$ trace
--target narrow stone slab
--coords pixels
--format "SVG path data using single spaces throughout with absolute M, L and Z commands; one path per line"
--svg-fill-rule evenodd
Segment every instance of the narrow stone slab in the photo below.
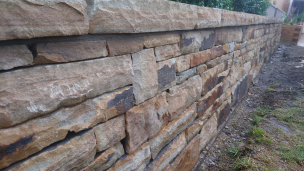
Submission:
M 0 100 L 3 110 L 0 111 L 0 127 L 9 127 L 23 122 L 27 120 L 47 114 L 61 107 L 73 105 L 81 102 L 89 98 L 93 98 L 102 94 L 133 83 L 133 74 L 131 56 L 129 55 L 116 57 L 97 59 L 93 60 L 71 63 L 46 66 L 41 66 L 13 71 L 0 74 L 0 92 L 4 92 L 0 95 Z
M 154 97 L 157 93 L 158 89 L 158 79 L 157 66 L 154 54 L 154 52 L 153 48 L 149 49 L 146 49 L 132 54 L 133 63 L 134 77 L 134 83 L 133 85 L 136 104 L 139 104 L 150 98 Z
M 202 51 L 197 53 L 190 54 L 191 58 L 189 59 L 191 60 L 190 65 L 192 67 L 194 67 L 209 61 L 211 58 L 211 51 L 209 50 L 204 50 L 206 51 Z
M 166 45 L 158 47 L 155 48 L 155 51 L 156 61 L 161 61 L 172 58 L 173 57 L 180 56 L 181 54 L 180 49 L 178 45 L 179 44 L 175 44 L 171 45 Z
M 215 68 L 212 68 L 202 73 L 201 76 L 203 82 L 201 83 L 203 83 L 202 90 L 202 95 L 205 95 L 211 90 L 218 84 L 218 67 L 213 67 Z
M 177 77 L 176 81 L 177 79 L 176 83 L 179 84 L 183 83 L 185 81 L 189 78 L 195 75 L 196 75 L 196 68 L 191 68 L 191 69 L 178 73 L 177 72 Z
M 109 56 L 115 56 L 124 55 L 132 53 L 137 52 L 143 49 L 144 45 L 144 41 L 143 37 L 139 36 L 118 36 L 108 39 L 107 40 L 107 45 Z
M 207 65 L 203 64 L 201 65 L 200 65 L 196 67 L 197 69 L 197 71 L 196 71 L 198 75 L 199 75 L 206 71 L 207 69 Z
M 203 127 L 199 136 L 200 138 L 199 152 L 200 151 L 202 151 L 208 144 L 217 134 L 217 118 L 215 114 L 207 121 L 207 122 Z
M 104 40 L 100 40 L 98 41 L 82 41 L 68 42 L 64 42 L 37 44 L 37 55 L 35 58 L 34 63 L 37 64 L 58 63 L 76 61 L 90 59 L 95 58 L 104 57 L 108 55 L 108 52 L 106 46 L 106 41 Z
M 228 100 L 224 102 L 217 111 L 218 119 L 217 127 L 219 128 L 226 121 L 230 113 L 231 106 L 229 100 Z
M 197 29 L 206 28 L 221 27 L 221 22 L 222 10 L 220 9 L 215 8 L 201 7 L 199 5 L 198 10 L 198 21 L 195 27 Z
M 249 86 L 249 74 L 246 74 L 241 80 L 232 87 L 232 101 L 231 105 L 233 106 L 235 104 L 240 100 L 243 98 L 247 91 Z
M 57 36 L 80 35 L 88 33 L 89 25 L 87 15 L 87 4 L 85 0 L 69 1 L 71 0 L 56 0 L 50 1 L 46 0 L 34 1 L 22 1 L 8 0 L 4 0 L 0 2 L 0 10 L 3 15 L 0 20 L 1 25 L 0 28 L 0 40 L 19 39 L 27 39 L 37 37 Z
M 178 34 L 171 33 L 161 34 L 157 33 L 159 34 L 152 34 L 144 37 L 144 46 L 147 48 L 155 47 L 160 46 L 171 44 L 175 44 L 180 42 L 180 35 Z
M 33 56 L 29 50 L 25 45 L 13 45 L 11 46 L 6 46 L 0 47 L 0 70 L 7 70 L 16 67 L 32 65 L 33 61 Z
M 158 86 L 159 92 L 163 92 L 162 91 L 167 89 L 175 85 L 176 83 L 176 59 L 174 59 L 176 58 L 172 59 L 157 63 L 158 67 L 158 71 L 157 69 L 158 75 Z
M 191 60 L 191 56 L 193 55 L 184 55 L 186 56 L 181 56 L 176 58 L 176 72 L 181 72 L 189 69 L 190 68 Z
M 198 118 L 193 122 L 193 124 L 188 127 L 185 131 L 185 133 L 187 141 L 188 142 L 200 132 L 203 126 L 206 122 L 208 119 L 208 117 L 204 117 L 206 116 Z
M 223 55 L 225 53 L 223 47 L 224 46 L 218 45 L 220 46 L 216 46 L 210 49 L 211 56 L 210 54 L 210 60 L 212 60 Z
M 7 171 L 14 171 L 33 170 L 37 170 L 37 168 L 42 171 L 51 170 L 79 170 L 85 167 L 94 160 L 94 157 L 96 153 L 96 148 L 95 150 L 96 142 L 94 132 L 90 130 L 72 138 L 73 139 L 69 138 L 59 143 L 53 145 L 36 154 L 25 160 L 15 164 L 4 170 Z
M 157 155 L 166 144 L 167 144 L 179 134 L 187 128 L 193 121 L 197 115 L 196 108 L 196 103 L 193 104 L 193 105 L 186 110 L 177 118 L 164 127 L 155 137 L 149 140 L 149 143 L 151 148 L 152 158 L 155 159 Z
M 163 93 L 139 105 L 134 107 L 126 113 L 125 117 L 126 119 L 126 131 L 127 135 L 126 140 L 125 149 L 128 154 L 132 153 L 150 138 L 154 137 L 163 127 L 168 121 L 168 104 L 166 101 L 166 92 Z

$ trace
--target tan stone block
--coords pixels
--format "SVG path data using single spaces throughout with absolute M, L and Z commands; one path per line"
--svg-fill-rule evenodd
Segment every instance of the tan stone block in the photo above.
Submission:
M 166 101 L 166 92 L 163 93 L 139 105 L 134 107 L 126 113 L 125 117 L 126 119 L 126 129 L 127 135 L 126 140 L 125 149 L 128 154 L 132 153 L 150 138 L 154 137 L 168 122 L 168 104 Z
M 218 83 L 218 67 L 213 67 L 215 68 L 212 68 L 202 73 L 201 76 L 203 82 L 202 91 L 202 95 L 205 95 L 206 94 L 215 87 Z
M 169 59 L 173 57 L 180 56 L 181 54 L 178 44 L 175 44 L 171 45 L 166 45 L 158 47 L 155 47 L 155 51 L 156 61 L 161 61 Z
M 178 34 L 173 34 L 175 33 L 170 34 L 166 33 L 168 34 L 152 34 L 145 36 L 144 37 L 144 46 L 147 48 L 156 47 L 171 44 L 179 43 L 180 41 L 180 35 Z
M 220 27 L 221 25 L 221 16 L 222 10 L 220 9 L 215 8 L 201 7 L 199 5 L 198 10 L 198 21 L 195 27 L 196 29 L 216 27 Z
M 224 54 L 226 54 L 230 52 L 230 47 L 229 43 L 227 43 L 223 45 Z
M 182 33 L 182 38 L 180 46 L 182 55 L 183 54 L 186 54 L 198 52 L 201 46 L 201 32 L 199 31 L 192 31 L 190 32 L 186 32 Z
M 228 53 L 230 54 L 224 55 L 222 56 L 212 60 L 206 63 L 206 65 L 209 67 L 207 68 L 212 68 L 227 60 L 229 60 L 233 58 L 233 53 Z
M 32 65 L 33 61 L 33 56 L 29 50 L 25 45 L 14 45 L 10 46 L 6 46 L 0 47 L 0 70 L 5 70 L 10 69 L 16 67 Z
M 235 42 L 240 43 L 238 42 L 242 42 L 243 32 L 241 27 L 235 27 L 231 28 L 220 28 L 215 30 L 215 34 L 216 38 L 215 45 L 222 45 L 226 43 Z
M 227 10 L 222 10 L 221 26 L 223 27 L 226 26 L 236 26 L 247 25 L 254 24 L 246 20 L 247 16 L 249 16 L 245 14 L 247 13 L 231 11 Z
M 201 131 L 199 136 L 200 140 L 199 151 L 203 150 L 208 144 L 217 134 L 217 118 L 215 114 L 213 114 L 213 115 L 207 122 L 203 127 Z
M 101 40 L 97 41 L 83 41 L 65 42 L 49 43 L 37 44 L 37 55 L 34 60 L 34 63 L 37 64 L 58 63 L 76 61 L 90 59 L 95 58 L 104 57 L 108 55 L 108 52 L 106 46 L 106 40 Z
M 179 134 L 182 132 L 193 122 L 197 115 L 196 108 L 196 103 L 193 104 L 193 105 L 186 110 L 178 117 L 163 128 L 155 137 L 150 139 L 149 142 L 151 148 L 152 158 L 155 159 L 157 155 L 166 144 L 167 144 Z
M 211 53 L 211 58 L 210 59 L 212 60 L 218 57 L 223 55 L 224 53 L 223 46 L 219 45 L 221 46 L 217 46 L 210 49 Z
M 207 65 L 203 64 L 201 65 L 200 65 L 196 67 L 197 71 L 198 76 L 199 75 L 206 71 L 207 69 Z
M 143 49 L 144 45 L 144 41 L 143 37 L 139 36 L 120 36 L 118 37 L 114 37 L 110 39 L 107 39 L 107 45 L 109 56 L 116 56 L 128 54 L 140 51 Z
M 207 51 L 202 51 L 197 53 L 191 54 L 190 53 L 191 59 L 190 57 L 191 62 L 190 66 L 193 67 L 197 66 L 206 62 L 210 60 L 211 56 L 211 54 L 210 50 L 205 50 Z
M 189 69 L 190 68 L 191 60 L 191 55 L 192 57 L 191 53 L 190 55 L 181 56 L 176 58 L 176 72 L 181 72 Z
M 199 50 L 202 51 L 209 49 L 213 47 L 215 43 L 215 34 L 214 30 L 205 30 L 200 32 L 201 46 Z
M 177 72 L 177 77 L 176 81 L 177 79 L 176 83 L 179 84 L 183 83 L 185 81 L 191 77 L 194 77 L 192 76 L 196 75 L 196 68 L 191 68 L 191 69 L 178 73 Z
M 200 132 L 203 126 L 206 122 L 208 119 L 208 117 L 200 117 L 196 119 L 193 123 L 193 124 L 188 127 L 185 131 L 185 133 L 187 141 L 188 142 L 199 133 L 199 130 Z

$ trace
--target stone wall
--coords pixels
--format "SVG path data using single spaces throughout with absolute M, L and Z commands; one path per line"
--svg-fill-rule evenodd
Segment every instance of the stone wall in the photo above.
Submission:
M 255 79 L 261 67 L 278 47 L 282 20 L 255 15 L 201 7 L 162 0 L 86 0 L 23 1 L 5 0 L 0 2 L 1 15 L 0 24 L 0 168 L 6 171 L 29 170 L 89 170 L 191 170 L 197 162 L 200 153 L 222 128 L 229 116 L 230 112 L 242 98 L 251 82 Z

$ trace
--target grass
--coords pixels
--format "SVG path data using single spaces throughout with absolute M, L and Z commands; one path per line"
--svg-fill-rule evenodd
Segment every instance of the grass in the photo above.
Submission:
M 291 161 L 289 162 L 297 163 L 301 165 L 302 162 L 303 164 L 304 158 L 304 145 L 300 145 L 292 148 L 289 148 L 285 146 L 281 147 L 280 150 L 279 154 L 282 158 L 284 160 Z
M 230 155 L 237 156 L 238 153 L 240 149 L 241 148 L 232 144 L 232 148 L 227 150 L 227 151 Z
M 262 138 L 258 138 L 255 140 L 259 143 L 262 143 L 267 145 L 271 145 L 272 144 L 272 140 L 268 138 L 260 137 Z
M 265 92 L 268 93 L 274 92 L 275 90 L 274 89 L 269 87 L 270 88 L 267 88 Z
M 251 159 L 247 157 L 242 157 L 244 158 L 237 158 L 233 166 L 235 170 L 239 170 L 250 169 L 256 168 L 256 166 L 252 160 L 253 159 Z
M 260 124 L 263 119 L 264 121 L 264 118 L 260 116 L 256 115 L 254 115 L 253 118 L 253 125 L 259 125 Z
M 255 126 L 251 128 L 249 132 L 249 133 L 255 137 L 263 137 L 261 136 L 265 135 L 266 132 L 262 129 L 258 127 L 255 127 Z
M 278 87 L 280 85 L 276 83 L 273 83 L 269 86 L 274 89 Z
M 257 115 L 260 116 L 264 116 L 269 113 L 270 113 L 270 107 L 268 106 L 264 107 L 259 107 L 257 110 Z

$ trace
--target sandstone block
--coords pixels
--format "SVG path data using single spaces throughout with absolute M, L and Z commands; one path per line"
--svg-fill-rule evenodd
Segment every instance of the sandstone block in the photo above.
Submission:
M 79 62 L 46 66 L 41 66 L 3 73 L 0 76 L 0 93 L 1 91 L 0 102 L 3 109 L 0 112 L 0 127 L 9 127 L 23 122 L 27 120 L 47 114 L 63 106 L 70 106 L 81 102 L 89 98 L 93 98 L 99 95 L 133 83 L 133 74 L 131 56 L 129 55 L 110 58 L 105 58 Z
M 150 147 L 148 142 L 147 142 L 141 146 L 137 149 L 134 153 L 122 156 L 119 160 L 108 169 L 108 171 L 127 171 L 140 170 L 144 170 L 144 169 L 149 162 L 151 158 L 151 156 Z
M 207 69 L 207 65 L 203 64 L 201 65 L 200 65 L 196 67 L 197 69 L 197 71 L 196 71 L 198 75 L 199 75 L 206 71 Z
M 197 75 L 195 76 L 188 79 L 188 80 L 181 84 L 173 87 L 169 89 L 169 93 L 167 99 L 169 106 L 168 110 L 169 112 L 169 120 L 171 121 L 179 116 L 183 111 L 197 100 L 201 97 L 200 96 L 202 89 L 202 82 L 201 78 Z
M 3 15 L 2 16 L 0 21 L 1 25 L 0 34 L 0 40 L 19 39 L 28 39 L 36 37 L 58 36 L 62 36 L 77 35 L 87 34 L 89 26 L 87 15 L 87 4 L 85 0 L 78 0 L 74 1 L 66 0 L 59 0 L 49 1 L 45 0 L 35 1 L 19 1 L 5 0 L 0 2 L 0 10 Z
M 161 91 L 171 87 L 175 85 L 176 83 L 176 59 L 172 59 L 157 63 L 158 67 L 158 87 L 160 93 Z
M 156 47 L 171 44 L 175 44 L 180 42 L 180 36 L 181 35 L 172 33 L 173 34 L 152 34 L 144 37 L 144 46 L 147 48 Z
M 198 21 L 195 27 L 196 29 L 207 28 L 220 27 L 221 25 L 221 19 L 222 11 L 221 9 L 213 8 L 202 7 L 198 7 Z
M 217 118 L 215 114 L 207 121 L 207 122 L 203 127 L 199 136 L 200 140 L 199 151 L 203 150 L 208 144 L 217 134 Z
M 198 52 L 201 46 L 201 32 L 199 31 L 194 31 L 190 32 L 186 32 L 182 33 L 182 39 L 180 44 L 181 52 L 182 54 L 186 54 Z
M 168 104 L 166 101 L 166 92 L 163 93 L 139 105 L 134 107 L 126 113 L 125 117 L 126 119 L 126 129 L 127 135 L 126 140 L 125 149 L 128 154 L 132 153 L 150 138 L 154 137 L 164 126 L 168 121 Z
M 239 28 L 220 28 L 215 30 L 215 45 L 222 45 L 226 43 L 235 42 L 240 43 L 238 42 L 242 42 L 242 36 L 243 36 L 242 32 L 242 28 L 238 27 Z
M 202 91 L 202 95 L 205 95 L 206 94 L 215 87 L 218 83 L 218 67 L 213 67 L 215 68 L 212 68 L 202 73 L 201 76 L 203 82 Z
M 83 60 L 101 57 L 107 56 L 108 52 L 106 46 L 106 41 L 104 40 L 101 40 L 97 41 L 85 41 L 65 42 L 49 43 L 37 44 L 37 55 L 35 58 L 34 63 L 36 64 L 57 63 L 58 63 Z
M 211 51 L 209 50 L 205 50 L 207 51 L 203 51 L 191 54 L 189 55 L 191 56 L 190 59 L 191 63 L 190 61 L 190 67 L 194 67 L 204 63 L 210 60 L 211 56 Z
M 223 55 L 224 53 L 224 51 L 223 46 L 219 45 L 221 46 L 216 46 L 210 49 L 211 55 L 210 60 L 211 58 L 211 60 Z
M 119 117 L 109 120 L 106 122 L 98 125 L 93 128 L 96 138 L 96 146 L 98 151 L 100 152 L 105 150 L 111 147 L 122 140 L 125 136 L 125 121 L 124 116 L 119 116 Z
M 246 25 L 257 24 L 257 19 L 254 15 L 241 12 L 238 12 L 226 10 L 222 10 L 221 26 L 237 26 Z
M 157 155 L 166 144 L 167 144 L 179 134 L 187 128 L 193 121 L 196 117 L 197 116 L 196 107 L 196 103 L 193 104 L 193 105 L 186 110 L 178 117 L 167 125 L 154 137 L 149 140 L 149 143 L 151 148 L 152 158 L 155 159 Z
M 225 103 L 224 101 L 224 105 L 223 103 L 221 107 L 220 105 L 220 107 L 217 111 L 218 115 L 218 121 L 217 126 L 218 128 L 224 124 L 228 117 L 229 116 L 231 107 L 229 101 L 228 103 L 228 99 Z
M 177 79 L 176 83 L 179 84 L 183 83 L 185 81 L 189 78 L 195 75 L 196 75 L 196 68 L 191 68 L 191 69 L 178 73 L 177 72 L 177 77 L 176 81 Z
M 199 117 L 201 118 L 197 118 L 185 131 L 185 134 L 187 142 L 188 142 L 199 133 L 199 130 L 200 132 L 203 126 L 209 118 L 207 117 Z
M 93 0 L 88 0 L 88 14 L 90 25 L 89 33 L 93 34 L 110 33 L 130 33 L 153 32 L 167 31 L 180 30 L 189 30 L 194 29 L 198 18 L 197 15 L 197 6 L 173 2 L 169 1 L 157 0 L 150 1 L 145 0 L 129 1 L 111 0 L 113 1 L 101 0 L 97 1 Z
M 158 47 L 155 47 L 155 51 L 156 61 L 162 61 L 173 57 L 180 56 L 181 54 L 180 49 L 178 45 L 179 44 L 174 44 L 172 45 L 166 45 Z
M 201 46 L 199 50 L 201 51 L 209 49 L 213 47 L 215 43 L 215 34 L 213 30 L 211 31 L 202 31 L 200 32 Z M 211 9 L 213 8 L 208 8 Z
M 192 139 L 181 153 L 176 158 L 166 169 L 168 171 L 191 171 L 198 161 L 200 152 L 199 148 L 200 144 L 200 138 L 201 137 L 197 136 L 196 137 Z
M 234 42 L 230 42 L 229 45 L 229 53 L 233 52 L 235 49 L 236 43 Z M 238 49 L 237 47 L 236 51 Z
M 5 70 L 10 69 L 15 67 L 26 66 L 31 65 L 33 62 L 33 56 L 29 50 L 25 45 L 13 45 L 11 46 L 6 46 L 0 47 L 0 70 Z
M 176 58 L 176 72 L 181 72 L 189 69 L 190 68 L 191 60 L 191 56 L 193 55 L 184 55 L 186 56 L 181 56 Z
M 108 39 L 107 40 L 107 45 L 109 56 L 115 56 L 124 55 L 140 51 L 143 49 L 144 45 L 144 41 L 143 37 L 139 36 L 118 36 L 120 37 L 115 37 Z
M 90 131 L 86 131 L 77 136 L 72 137 L 74 138 L 69 138 L 59 143 L 53 145 L 30 157 L 23 161 L 16 163 L 5 170 L 9 171 L 35 170 L 39 169 L 40 171 L 52 170 L 79 170 L 85 167 L 94 160 L 94 157 L 96 153 L 96 148 L 95 150 L 96 142 L 94 133 L 91 129 Z
M 230 54 L 224 55 L 222 56 L 207 62 L 206 65 L 209 67 L 207 68 L 212 68 L 227 60 L 229 60 L 233 58 L 233 53 L 228 53 Z
M 155 96 L 157 94 L 158 86 L 157 64 L 156 63 L 153 49 L 146 49 L 139 52 L 132 54 L 133 63 L 134 77 L 134 83 L 133 85 L 136 104 L 139 104 L 150 98 Z
M 247 92 L 249 84 L 249 76 L 247 73 L 239 82 L 232 87 L 232 100 L 231 104 L 232 106 L 238 102 L 238 101 L 242 99 Z
M 223 45 L 224 54 L 225 54 L 229 53 L 230 49 L 230 43 L 227 43 Z M 233 42 L 232 42 L 233 44 L 235 43 Z

